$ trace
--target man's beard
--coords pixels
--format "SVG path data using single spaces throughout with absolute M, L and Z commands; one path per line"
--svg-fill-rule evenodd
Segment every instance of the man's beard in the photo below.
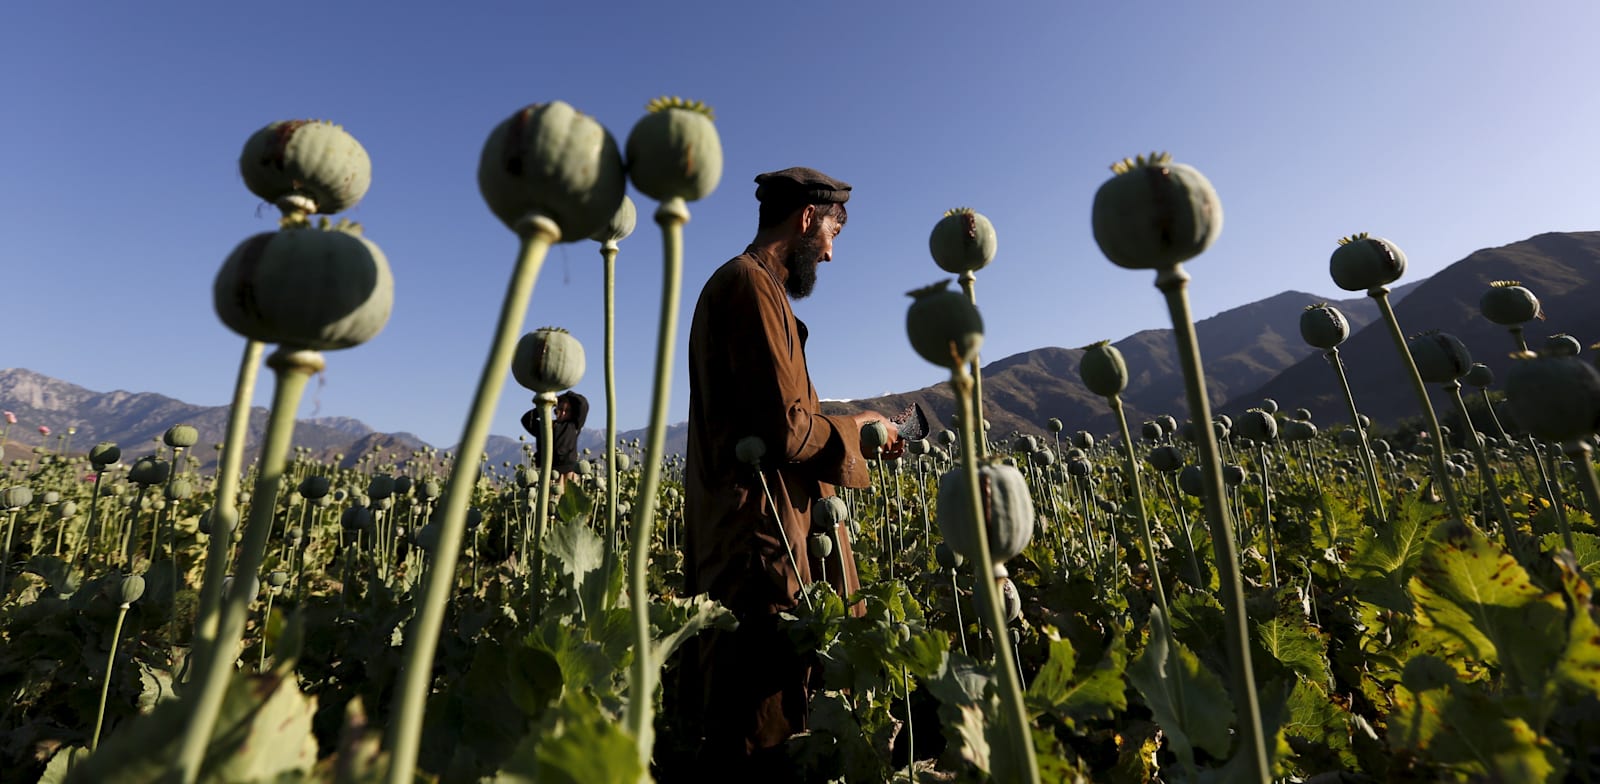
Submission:
M 815 230 L 800 237 L 790 251 L 785 263 L 788 274 L 785 284 L 786 292 L 794 299 L 801 299 L 811 295 L 816 282 L 817 272 L 823 251 L 820 230 Z

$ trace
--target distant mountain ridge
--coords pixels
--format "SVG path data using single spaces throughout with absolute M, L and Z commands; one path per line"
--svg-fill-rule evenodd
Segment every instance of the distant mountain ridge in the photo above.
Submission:
M 1528 341 L 1536 348 L 1546 335 L 1565 330 L 1587 343 L 1600 336 L 1600 310 L 1591 306 L 1600 290 L 1600 232 L 1546 233 L 1510 245 L 1480 250 L 1431 277 L 1398 285 L 1389 296 L 1407 335 L 1437 328 L 1456 335 L 1501 378 L 1510 363 L 1511 337 L 1479 314 L 1477 303 L 1491 280 L 1518 279 L 1540 297 L 1549 320 L 1528 326 Z M 1285 409 L 1308 407 L 1321 423 L 1336 424 L 1347 416 L 1321 352 L 1306 346 L 1297 331 L 1302 309 L 1331 298 L 1296 291 L 1288 291 L 1217 314 L 1196 324 L 1213 410 L 1234 415 L 1270 396 Z M 52 427 L 51 445 L 71 426 L 73 451 L 81 452 L 102 439 L 118 442 L 130 457 L 150 452 L 170 425 L 188 423 L 202 432 L 197 456 L 212 463 L 227 420 L 227 408 L 195 406 L 155 393 L 96 392 L 25 369 L 0 369 L 0 409 L 14 411 L 20 422 L 10 432 L 6 460 L 25 456 L 40 440 L 37 425 Z M 1077 378 L 1082 348 L 1046 347 L 993 360 L 983 368 L 984 408 L 995 438 L 1014 432 L 1043 433 L 1049 417 L 1061 418 L 1069 432 L 1081 429 L 1103 436 L 1116 428 L 1103 400 L 1088 391 Z M 1416 415 L 1416 408 L 1389 336 L 1370 297 L 1358 296 L 1330 301 L 1349 318 L 1353 334 L 1341 349 L 1362 412 L 1385 424 Z M 1187 419 L 1183 381 L 1170 329 L 1149 329 L 1114 342 L 1126 359 L 1131 378 L 1124 400 L 1132 426 L 1161 414 Z M 297 422 L 294 442 L 323 460 L 342 455 L 345 464 L 375 450 L 399 462 L 429 445 L 410 433 L 379 433 L 352 417 L 318 417 Z M 936 430 L 947 426 L 954 408 L 947 385 L 865 399 L 823 401 L 824 413 L 897 412 L 913 401 L 924 405 Z M 491 435 L 486 451 L 491 466 L 522 463 L 527 440 Z M 668 428 L 667 453 L 684 453 L 687 427 L 681 422 Z M 578 443 L 596 456 L 604 450 L 604 430 L 587 428 Z M 262 435 L 267 411 L 259 407 L 252 410 L 249 433 L 252 451 Z M 646 438 L 643 429 L 618 434 L 623 441 Z M 1441 410 L 1449 405 L 1442 395 L 1434 402 Z

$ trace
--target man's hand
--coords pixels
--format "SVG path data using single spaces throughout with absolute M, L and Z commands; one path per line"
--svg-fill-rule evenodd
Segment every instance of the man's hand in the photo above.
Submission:
M 873 422 L 881 421 L 887 429 L 889 438 L 886 444 L 882 447 L 879 455 L 879 459 L 892 459 L 900 457 L 905 452 L 905 444 L 899 433 L 899 426 L 883 415 L 872 411 L 863 411 L 853 416 L 857 429 Z

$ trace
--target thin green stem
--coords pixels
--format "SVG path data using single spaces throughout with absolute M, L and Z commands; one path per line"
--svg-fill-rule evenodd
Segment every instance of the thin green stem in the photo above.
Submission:
M 1186 391 L 1206 491 L 1203 498 L 1219 575 L 1219 594 L 1225 613 L 1226 630 L 1223 634 L 1231 667 L 1242 743 L 1238 753 L 1247 755 L 1252 780 L 1266 784 L 1271 778 L 1271 769 L 1268 764 L 1264 729 L 1250 654 L 1248 621 L 1232 522 L 1223 501 L 1225 492 L 1215 431 L 1204 381 L 1203 369 L 1186 291 L 1189 277 L 1178 265 L 1158 271 L 1156 286 L 1164 294 L 1174 328 L 1180 362 L 1184 371 Z
M 1563 450 L 1569 458 L 1572 458 L 1576 466 L 1580 486 L 1592 517 L 1600 520 L 1600 484 L 1597 480 L 1592 455 L 1592 449 L 1586 440 L 1575 439 L 1563 444 Z
M 533 618 L 537 618 L 543 603 L 543 540 L 548 529 L 550 496 L 554 450 L 553 418 L 556 399 L 554 393 L 542 392 L 537 397 L 540 413 L 541 446 L 540 453 L 540 471 L 536 507 L 533 513 L 534 528 L 531 554 L 532 594 L 534 606 Z
M 1362 424 L 1361 418 L 1353 397 L 1338 349 L 1334 347 L 1326 352 L 1325 357 L 1334 371 L 1339 382 L 1352 422 L 1352 426 L 1360 437 L 1360 455 L 1362 470 L 1368 489 L 1369 501 L 1378 520 L 1382 521 L 1386 520 L 1386 514 L 1376 477 L 1376 470 L 1366 428 Z
M 604 358 L 606 413 L 606 498 L 607 516 L 604 529 L 606 545 L 603 557 L 603 574 L 609 577 L 617 568 L 618 478 L 616 459 L 617 422 L 616 414 L 615 351 L 615 261 L 619 250 L 616 241 L 608 241 L 602 245 L 601 252 L 604 262 Z
M 633 620 L 634 655 L 630 665 L 626 728 L 635 738 L 640 763 L 647 767 L 654 744 L 654 703 L 660 664 L 655 657 L 650 633 L 647 576 L 651 541 L 665 447 L 671 376 L 681 284 L 682 252 L 682 229 L 689 219 L 689 211 L 683 199 L 673 198 L 660 204 L 654 218 L 662 233 L 664 270 L 651 413 L 647 446 L 630 527 L 629 580 L 629 599 Z
M 1444 441 L 1438 419 L 1432 405 L 1426 388 L 1409 350 L 1406 339 L 1399 325 L 1388 299 L 1388 287 L 1378 286 L 1369 290 L 1369 296 L 1376 301 L 1383 319 L 1387 325 L 1403 364 L 1407 368 L 1412 385 L 1428 427 L 1433 448 L 1433 472 L 1439 486 L 1443 489 L 1446 502 L 1452 517 L 1465 523 L 1467 519 L 1460 504 L 1452 481 L 1445 467 L 1446 459 Z
M 983 393 L 980 357 L 979 352 L 974 352 L 970 365 L 974 400 L 973 404 L 974 416 L 978 417 L 973 431 L 978 439 L 978 458 L 987 457 L 988 451 L 987 434 L 983 426 L 984 422 Z M 958 279 L 963 291 L 973 306 L 977 305 L 975 291 L 975 273 L 970 270 L 961 274 Z
M 96 722 L 88 747 L 89 752 L 93 753 L 97 747 L 102 728 L 108 697 L 110 682 L 121 630 L 127 613 L 130 607 L 130 603 L 124 602 L 120 606 L 114 628 L 112 640 L 99 699 Z
M 1508 549 L 1516 552 L 1519 538 L 1510 515 L 1503 501 L 1495 472 L 1490 463 L 1483 438 L 1474 425 L 1460 391 L 1461 386 L 1458 380 L 1445 385 L 1453 400 L 1464 425 L 1467 429 L 1467 437 L 1471 440 L 1478 465 L 1480 478 L 1484 484 L 1493 511 L 1497 517 L 1502 529 L 1502 537 Z
M 399 690 L 386 739 L 392 757 L 386 780 L 392 784 L 410 784 L 414 778 L 425 702 L 431 690 L 433 661 L 444 616 L 452 592 L 465 526 L 466 514 L 480 474 L 480 456 L 487 441 L 491 421 L 509 369 L 535 283 L 551 244 L 560 240 L 560 228 L 544 214 L 532 214 L 524 221 L 519 255 L 505 295 L 490 350 L 479 379 L 472 406 L 443 497 L 443 512 L 434 555 L 417 613 L 406 631 L 406 654 L 399 677 Z

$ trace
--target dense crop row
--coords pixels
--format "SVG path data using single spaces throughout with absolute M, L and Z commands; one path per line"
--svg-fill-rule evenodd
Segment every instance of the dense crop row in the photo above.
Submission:
M 806 587 L 780 624 L 819 671 L 808 729 L 787 744 L 802 781 L 1588 780 L 1600 767 L 1589 749 L 1600 715 L 1600 633 L 1591 597 L 1600 566 L 1600 494 L 1589 452 L 1600 409 L 1600 375 L 1570 339 L 1554 339 L 1507 379 L 1514 416 L 1502 423 L 1489 392 L 1494 379 L 1448 334 L 1404 336 L 1385 297 L 1406 264 L 1393 242 L 1355 235 L 1330 260 L 1336 284 L 1373 295 L 1414 377 L 1424 427 L 1381 434 L 1369 426 L 1343 377 L 1344 316 L 1324 305 L 1303 313 L 1303 337 L 1326 355 L 1349 404 L 1348 422 L 1315 424 L 1266 400 L 1235 420 L 1210 413 L 1180 265 L 1203 251 L 1221 228 L 1216 195 L 1198 172 L 1158 154 L 1121 163 L 1095 200 L 1095 238 L 1119 266 L 1156 270 L 1190 384 L 1190 409 L 1129 427 L 1120 400 L 1131 370 L 1108 343 L 1087 348 L 1081 378 L 1116 413 L 1121 432 L 1098 436 L 1052 419 L 1036 434 L 992 435 L 982 419 L 975 275 L 995 258 L 995 227 L 973 210 L 951 210 L 932 230 L 931 255 L 962 284 L 913 291 L 907 335 L 918 354 L 950 371 L 959 411 L 946 430 L 874 462 L 873 485 L 818 506 L 817 518 L 849 527 L 862 579 L 863 618 L 822 581 Z M 675 313 L 685 203 L 709 194 L 720 173 L 720 145 L 704 106 L 675 100 L 656 102 L 621 152 L 604 129 L 562 103 L 526 108 L 493 131 L 479 176 L 486 200 L 524 243 L 458 455 L 369 453 L 348 469 L 312 460 L 288 443 L 299 390 L 327 352 L 369 339 L 387 317 L 387 266 L 379 249 L 351 224 L 312 226 L 308 216 L 349 208 L 370 182 L 361 146 L 330 123 L 276 123 L 250 139 L 242 164 L 250 189 L 285 210 L 282 229 L 243 242 L 218 275 L 218 313 L 246 339 L 235 411 L 243 411 L 267 342 L 278 385 L 261 457 L 244 467 L 240 416 L 214 473 L 200 473 L 193 428 L 174 426 L 156 454 L 125 465 L 113 443 L 75 453 L 64 440 L 6 468 L 0 487 L 0 768 L 6 779 L 62 781 L 621 781 L 693 779 L 694 727 L 674 709 L 678 646 L 705 628 L 735 622 L 716 602 L 684 594 L 680 465 L 661 454 L 674 323 L 663 315 L 651 434 L 644 451 L 615 440 L 607 334 L 609 447 L 581 463 L 577 481 L 552 485 L 549 463 L 498 470 L 475 459 L 506 376 L 535 391 L 543 411 L 584 373 L 584 349 L 559 329 L 517 337 L 543 254 L 553 242 L 598 238 L 608 271 L 635 218 L 622 178 L 658 202 L 666 262 L 662 314 Z M 1508 281 L 1484 295 L 1484 316 L 1520 332 L 1540 312 L 1533 294 Z M 275 297 L 279 286 L 302 286 L 310 264 L 343 281 L 309 309 Z M 1453 407 L 1442 428 L 1430 405 L 1429 384 Z M 759 441 L 739 450 L 755 471 L 768 459 Z M 827 525 L 811 549 L 832 549 Z M 1468 405 L 1461 382 L 1483 391 Z

